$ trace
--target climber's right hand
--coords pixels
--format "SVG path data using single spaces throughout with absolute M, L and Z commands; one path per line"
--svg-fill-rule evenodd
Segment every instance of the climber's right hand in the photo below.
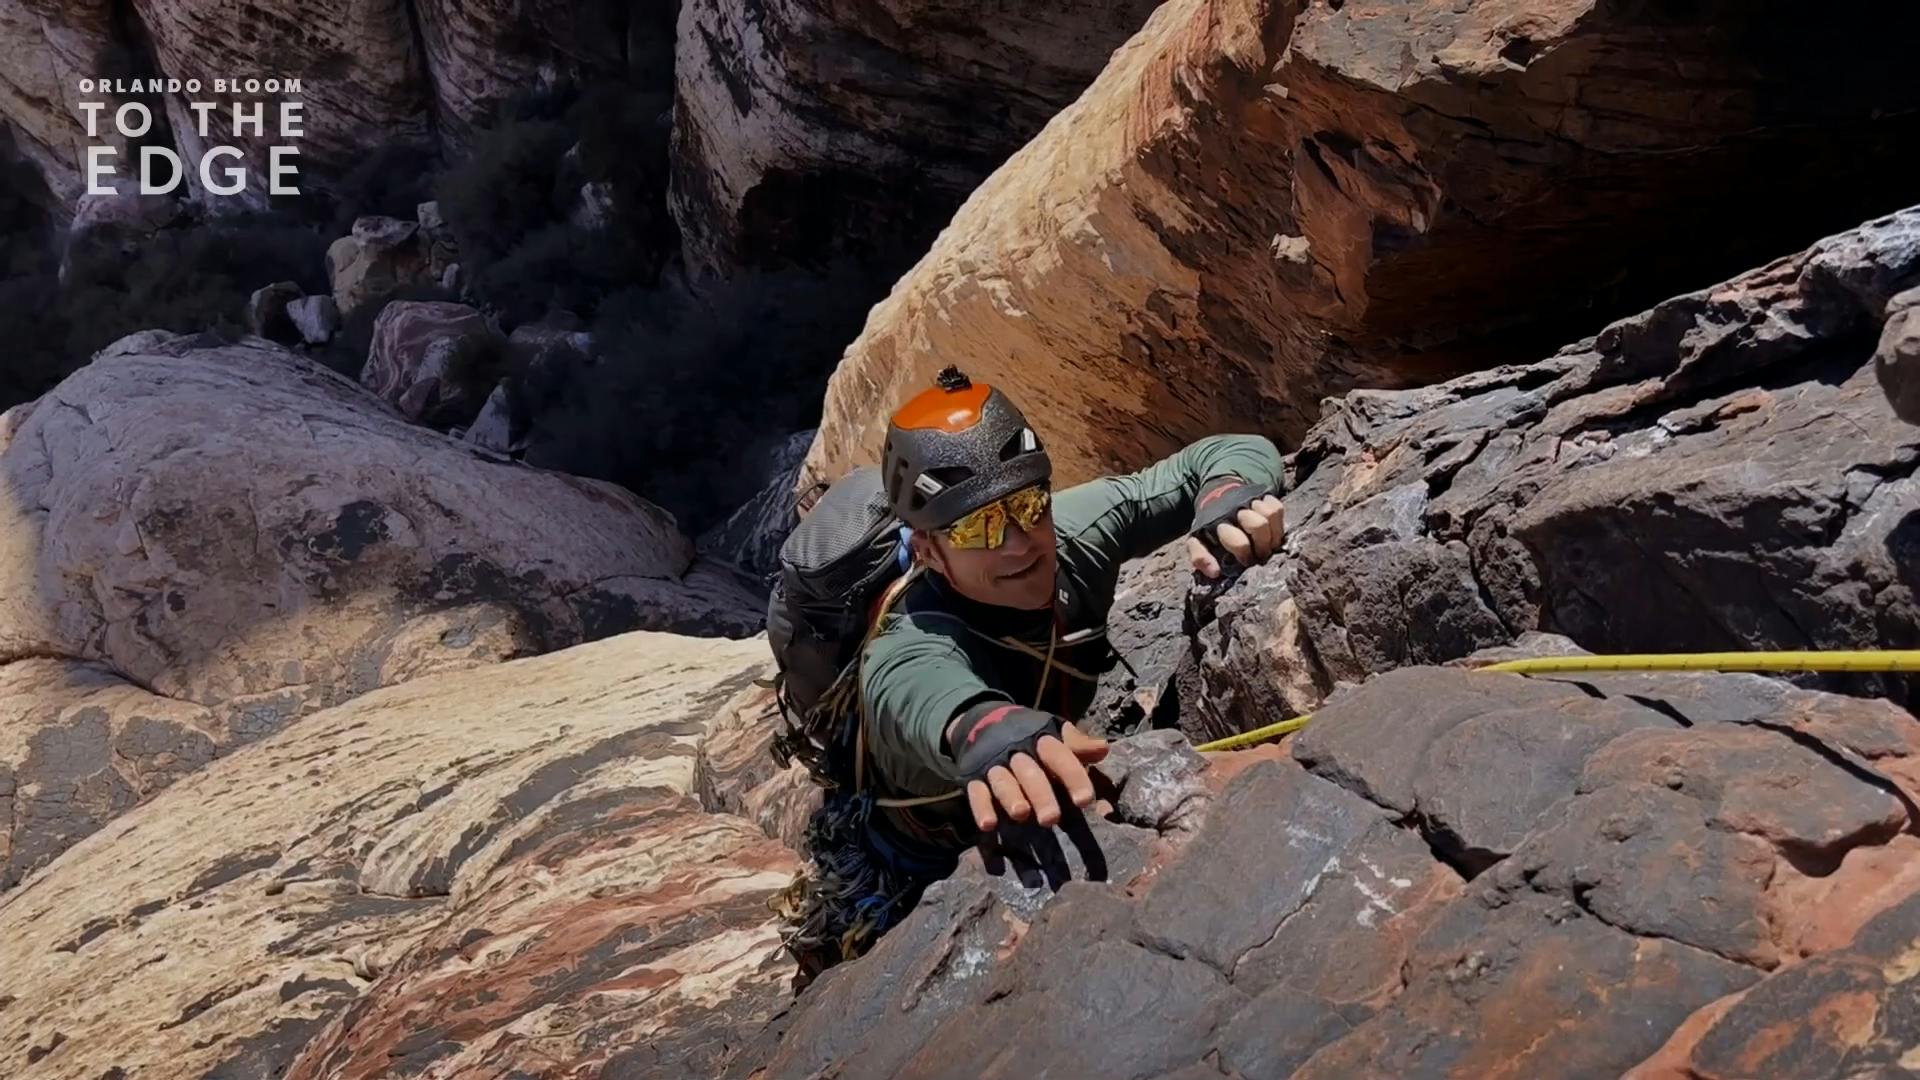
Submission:
M 974 706 L 956 718 L 949 732 L 949 745 L 954 747 L 959 770 L 967 778 L 965 790 L 973 818 L 981 833 L 991 833 L 999 827 L 1002 814 L 1016 823 L 1032 820 L 1049 829 L 1059 823 L 1062 811 L 1053 788 L 1057 782 L 1075 806 L 1085 808 L 1094 801 L 1094 787 L 1086 766 L 1104 759 L 1108 749 L 1106 741 L 1083 735 L 1074 725 L 1048 713 L 999 702 L 989 702 Z

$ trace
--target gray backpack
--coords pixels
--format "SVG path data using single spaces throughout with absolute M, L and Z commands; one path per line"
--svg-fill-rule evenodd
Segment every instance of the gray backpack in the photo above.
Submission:
M 767 617 L 768 638 L 779 670 L 775 684 L 785 729 L 774 739 L 773 754 L 782 767 L 794 759 L 803 762 L 817 781 L 835 787 L 851 784 L 859 692 L 857 671 L 860 648 L 871 627 L 875 605 L 889 585 L 905 572 L 908 562 L 904 530 L 891 511 L 877 467 L 856 469 L 833 484 L 783 544 Z

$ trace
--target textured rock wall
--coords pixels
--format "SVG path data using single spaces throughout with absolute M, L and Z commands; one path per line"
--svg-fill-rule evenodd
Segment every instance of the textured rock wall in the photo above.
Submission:
M 1898 44 L 1776 4 L 1632 5 L 1590 0 L 1532 0 L 1493 4 L 1175 0 L 1162 6 L 1085 93 L 975 192 L 922 260 L 875 310 L 834 376 L 802 486 L 877 456 L 889 411 L 949 362 L 1011 390 L 1042 428 L 1064 481 L 1143 464 L 1202 434 L 1254 429 L 1294 445 L 1314 422 L 1322 399 L 1355 386 L 1400 386 L 1537 355 L 1604 320 L 1761 261 L 1911 199 L 1890 177 L 1911 173 L 1916 97 Z M 1860 170 L 1858 184 L 1834 185 L 1835 173 Z
M 111 108 L 134 98 L 160 105 L 159 124 L 172 130 L 155 141 L 177 151 L 188 165 L 185 190 L 204 196 L 195 166 L 208 147 L 240 146 L 255 177 L 239 202 L 265 208 L 268 146 L 298 145 L 304 192 L 350 170 L 371 150 L 390 143 L 459 150 L 497 102 L 562 80 L 622 70 L 630 51 L 642 56 L 653 47 L 628 41 L 629 10 L 616 4 L 454 4 L 436 0 L 369 0 L 348 5 L 299 6 L 268 0 L 135 0 L 128 4 L 57 4 L 42 0 L 7 0 L 0 4 L 0 119 L 20 133 L 22 147 L 41 168 L 58 203 L 68 209 L 85 189 L 86 146 L 118 140 L 87 137 L 80 101 L 105 101 Z M 128 95 L 80 94 L 80 79 L 137 77 L 200 79 L 201 94 Z M 299 94 L 215 94 L 214 79 L 300 79 Z M 233 101 L 265 104 L 266 128 L 237 130 L 228 106 Z M 278 107 L 294 100 L 301 104 L 302 135 L 292 140 L 280 136 Z M 188 101 L 219 102 L 203 137 Z M 638 19 L 648 34 L 659 20 Z
M 210 761 L 224 747 L 243 739 L 199 705 L 169 700 L 133 686 L 100 665 L 50 659 L 27 659 L 0 665 L 0 890 L 8 889 L 132 805 Z
M 1808 251 L 1620 322 L 1546 360 L 1411 391 L 1353 393 L 1334 405 L 1292 459 L 1286 557 L 1251 572 L 1221 600 L 1182 699 L 1205 702 L 1189 730 L 1216 733 L 1313 709 L 1336 685 L 1405 664 L 1445 662 L 1542 628 L 1601 652 L 1897 647 L 1920 640 L 1920 435 L 1897 417 L 1875 380 L 1873 357 L 1890 298 L 1920 280 L 1920 211 L 1907 210 L 1821 242 Z M 1824 685 L 1910 697 L 1910 683 L 1897 677 L 1835 676 Z
M 368 695 L 198 771 L 96 833 L 0 902 L 0 942 L 8 961 L 0 1000 L 0 1074 L 25 1080 L 119 1076 L 303 1076 L 542 1074 L 562 1064 L 616 1073 L 661 1054 L 697 1075 L 715 1075 L 726 1056 L 725 1029 L 755 1030 L 782 1008 L 790 975 L 764 902 L 790 880 L 794 858 L 741 818 L 705 814 L 694 795 L 696 747 L 710 715 L 760 668 L 765 643 L 696 640 L 642 632 L 531 660 L 438 676 Z
M 686 0 L 681 9 L 676 61 L 673 204 L 690 266 L 725 273 L 738 267 L 812 261 L 842 253 L 902 266 L 920 252 L 974 186 L 1080 93 L 1155 7 L 1151 0 L 1074 0 L 1038 5 L 1001 0 Z
M 1911 947 L 1916 877 L 1900 868 L 1913 839 L 1920 744 L 1909 716 L 1890 705 L 1799 691 L 1756 676 L 1616 676 L 1577 681 L 1409 667 L 1335 698 L 1290 747 L 1216 757 L 1195 790 L 1179 779 L 1181 750 L 1151 751 L 1124 770 L 1116 820 L 1068 831 L 1030 873 L 1012 853 L 996 866 L 971 857 L 868 957 L 825 974 L 780 1029 L 766 1032 L 767 1077 L 1013 1077 L 1043 1074 L 1142 1077 L 1615 1077 L 1650 1057 L 1699 1010 L 1717 1003 L 1724 1016 L 1692 1053 L 1723 1075 L 1836 1075 L 1801 1062 L 1892 1061 L 1916 1046 L 1897 1001 L 1911 965 L 1874 966 Z M 1159 788 L 1184 810 L 1185 828 L 1127 809 L 1136 783 Z M 1846 1028 L 1801 1011 L 1829 1001 Z

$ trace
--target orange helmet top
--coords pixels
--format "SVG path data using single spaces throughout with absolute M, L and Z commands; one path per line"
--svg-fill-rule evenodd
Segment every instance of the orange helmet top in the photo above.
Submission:
M 974 384 L 954 366 L 939 372 L 935 387 L 916 395 L 892 416 L 883 455 L 883 482 L 896 516 L 912 528 L 936 528 L 1011 492 L 1050 480 L 1051 466 L 1045 450 L 1021 413 L 1003 393 L 986 384 Z
M 912 430 L 936 430 L 949 433 L 959 433 L 977 424 L 992 390 L 988 384 L 978 383 L 957 391 L 936 387 L 923 391 L 899 409 L 893 418 L 894 427 Z

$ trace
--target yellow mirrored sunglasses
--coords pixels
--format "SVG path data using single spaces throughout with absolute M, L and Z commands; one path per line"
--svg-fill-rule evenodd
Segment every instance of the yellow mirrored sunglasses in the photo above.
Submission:
M 957 549 L 991 549 L 1004 544 L 1006 525 L 1010 520 L 1023 530 L 1032 529 L 1045 515 L 1050 505 L 1050 493 L 1045 487 L 1035 486 L 1015 491 L 967 514 L 944 530 L 950 544 Z

